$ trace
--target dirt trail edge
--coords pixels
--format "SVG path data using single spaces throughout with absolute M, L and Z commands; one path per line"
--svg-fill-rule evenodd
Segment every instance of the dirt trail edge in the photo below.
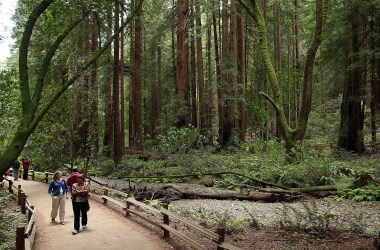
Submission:
M 27 195 L 28 199 L 37 210 L 36 218 L 37 224 L 37 232 L 33 250 L 42 250 L 73 249 L 80 250 L 84 249 L 99 250 L 143 250 L 174 249 L 159 236 L 158 236 L 134 222 L 129 220 L 113 211 L 94 201 L 91 202 L 91 209 L 88 214 L 88 227 L 85 231 L 81 229 L 79 234 L 73 236 L 72 233 L 74 220 L 71 199 L 67 200 L 66 207 L 65 225 L 51 223 L 50 213 L 51 209 L 51 199 L 47 191 L 48 186 L 46 184 L 37 182 L 31 180 L 25 181 L 20 180 L 14 183 L 17 185 L 21 184 Z

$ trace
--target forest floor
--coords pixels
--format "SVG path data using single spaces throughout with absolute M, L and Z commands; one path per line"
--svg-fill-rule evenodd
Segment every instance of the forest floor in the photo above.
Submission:
M 231 200 L 218 200 L 204 199 L 178 200 L 170 202 L 170 209 L 179 214 L 193 220 L 210 229 L 214 229 L 221 224 L 226 224 L 226 241 L 231 244 L 246 249 L 372 249 L 375 236 L 380 230 L 380 202 L 370 202 L 338 201 L 333 197 L 318 199 L 310 197 L 306 197 L 301 200 L 293 202 L 277 202 L 271 203 Z M 219 189 L 190 184 L 177 184 L 176 186 L 201 193 L 216 193 Z M 111 187 L 121 190 L 126 188 L 129 183 L 119 180 L 108 180 Z M 187 228 L 176 225 L 183 231 L 198 239 L 203 237 L 198 235 Z M 148 189 L 162 184 L 147 184 Z M 201 240 L 203 244 L 208 245 L 212 248 L 211 244 Z

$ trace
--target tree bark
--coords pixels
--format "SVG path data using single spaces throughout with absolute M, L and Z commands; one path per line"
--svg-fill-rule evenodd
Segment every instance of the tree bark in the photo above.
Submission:
M 193 33 L 190 38 L 191 39 L 190 44 L 190 74 L 189 74 L 191 98 L 191 123 L 193 127 L 198 127 L 198 120 L 197 103 L 198 105 L 197 98 L 197 87 L 196 66 L 196 53 L 195 42 L 194 33 Z M 192 32 L 194 31 L 195 14 L 194 11 L 194 1 L 196 1 L 197 0 L 192 0 L 191 3 L 191 17 L 190 24 Z
M 113 132 L 114 134 L 113 122 L 112 99 L 113 99 L 112 94 L 112 81 L 113 73 L 112 50 L 110 46 L 105 53 L 105 59 L 107 67 L 105 67 L 105 79 L 104 90 L 105 96 L 104 100 L 105 104 L 105 122 L 104 141 L 103 146 L 104 144 L 104 154 L 106 157 L 113 158 L 114 146 L 114 137 Z M 107 39 L 110 39 L 112 36 L 112 10 L 109 10 L 107 14 Z
M 140 7 L 136 9 L 135 30 L 135 39 L 134 46 L 135 44 L 134 55 L 134 81 L 133 79 L 134 84 L 135 92 L 134 90 L 135 95 L 133 101 L 134 108 L 133 113 L 134 119 L 132 119 L 134 123 L 133 125 L 134 129 L 134 134 L 132 135 L 134 139 L 132 147 L 137 149 L 141 148 L 142 142 L 142 95 L 141 91 L 142 87 L 141 74 L 141 65 L 142 43 L 142 5 L 140 4 L 141 0 L 135 1 Z
M 240 91 L 239 92 L 239 115 L 240 113 L 239 122 L 240 140 L 245 142 L 246 136 L 246 104 L 245 106 L 246 100 L 246 62 L 245 39 L 245 32 L 244 17 L 242 7 L 239 2 L 237 5 L 237 52 L 238 62 L 237 66 L 238 76 L 238 82 Z
M 342 148 L 349 151 L 360 153 L 364 152 L 364 134 L 363 130 L 364 122 L 364 107 L 365 87 L 362 82 L 361 77 L 363 70 L 359 53 L 360 52 L 359 31 L 360 28 L 358 23 L 357 10 L 352 7 L 350 21 L 350 33 L 352 34 L 349 41 L 349 46 L 350 50 L 347 59 L 347 72 L 341 107 L 341 116 L 340 133 L 338 147 Z
M 114 41 L 114 58 L 113 73 L 114 71 L 113 78 L 113 108 L 114 130 L 114 155 L 113 159 L 115 164 L 116 165 L 120 163 L 122 158 L 121 137 L 120 106 L 120 83 L 119 76 L 120 70 L 119 72 L 120 64 L 120 37 L 121 36 L 117 35 Z M 115 35 L 120 26 L 119 19 L 120 14 L 119 12 L 120 6 L 119 2 L 116 0 L 114 2 L 115 7 L 114 14 L 115 18 L 114 29 L 114 33 Z
M 183 127 L 187 125 L 189 108 L 188 105 L 188 96 L 187 92 L 188 84 L 188 48 L 186 40 L 187 38 L 187 24 L 189 16 L 189 0 L 178 0 L 177 19 L 177 44 L 176 49 L 177 53 L 176 62 L 176 87 L 177 85 L 176 94 L 177 107 L 176 114 L 176 126 L 179 128 Z
M 201 17 L 200 4 L 199 0 L 194 0 L 196 1 L 195 8 L 196 30 L 197 57 L 197 83 L 199 91 L 199 105 L 200 123 L 200 127 L 199 127 L 203 133 L 205 133 L 207 128 L 206 126 L 207 116 L 206 96 L 205 87 L 204 74 L 203 59 L 202 40 L 202 36 L 201 27 L 202 29 Z
M 220 103 L 222 96 L 222 91 L 220 81 L 221 83 L 221 74 L 219 50 L 218 30 L 218 26 L 216 22 L 216 16 L 215 9 L 212 13 L 213 28 L 214 40 L 214 46 L 216 73 L 216 79 L 211 86 L 212 90 L 212 122 L 213 140 L 213 144 L 215 147 L 220 139 L 220 115 L 222 106 Z M 218 13 L 219 11 L 219 0 L 218 2 Z
M 121 93 L 120 98 L 120 138 L 121 142 L 120 143 L 120 147 L 122 148 L 122 152 L 124 152 L 125 144 L 125 90 L 124 69 L 124 65 L 125 67 L 124 58 L 124 29 L 120 34 L 120 65 L 119 69 L 120 81 L 120 89 Z M 124 21 L 124 15 L 122 10 L 121 12 L 121 23 L 125 22 Z
M 99 129 L 98 106 L 98 82 L 97 84 L 98 66 L 97 61 L 92 65 L 91 76 L 91 91 L 90 100 L 91 104 L 90 127 L 90 151 L 91 158 L 94 159 L 97 154 L 99 150 Z M 99 49 L 98 34 L 98 23 L 95 13 L 92 17 L 92 32 L 91 51 L 93 55 Z

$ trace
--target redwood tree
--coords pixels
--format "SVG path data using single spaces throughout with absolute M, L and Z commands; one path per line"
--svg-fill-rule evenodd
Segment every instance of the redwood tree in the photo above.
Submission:
M 189 108 L 188 105 L 188 95 L 187 91 L 188 85 L 188 48 L 186 40 L 187 38 L 187 31 L 188 29 L 187 24 L 189 16 L 189 0 L 178 0 L 177 9 L 177 43 L 176 50 L 177 54 L 176 61 L 176 99 L 177 103 L 176 118 L 176 123 L 177 127 L 182 127 L 187 125 Z

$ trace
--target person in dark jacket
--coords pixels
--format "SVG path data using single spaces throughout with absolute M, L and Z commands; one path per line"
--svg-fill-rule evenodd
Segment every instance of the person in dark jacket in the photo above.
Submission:
M 62 174 L 59 170 L 54 173 L 53 179 L 49 185 L 48 189 L 48 193 L 51 195 L 52 199 L 51 221 L 51 222 L 55 224 L 55 218 L 57 217 L 58 211 L 59 208 L 59 211 L 60 222 L 63 226 L 65 223 L 65 203 L 67 198 L 68 200 L 67 194 L 68 190 L 67 189 L 67 185 L 64 179 L 62 179 Z
M 13 164 L 12 169 L 14 177 L 14 181 L 18 181 L 19 170 L 20 166 L 20 163 L 17 158 Z
M 77 178 L 77 183 L 75 183 L 72 187 L 72 195 L 74 215 L 74 229 L 72 232 L 73 235 L 79 233 L 80 223 L 80 213 L 82 216 L 82 228 L 85 229 L 87 228 L 87 212 L 89 204 L 88 205 L 89 188 L 88 184 L 85 180 L 84 176 L 80 174 Z

